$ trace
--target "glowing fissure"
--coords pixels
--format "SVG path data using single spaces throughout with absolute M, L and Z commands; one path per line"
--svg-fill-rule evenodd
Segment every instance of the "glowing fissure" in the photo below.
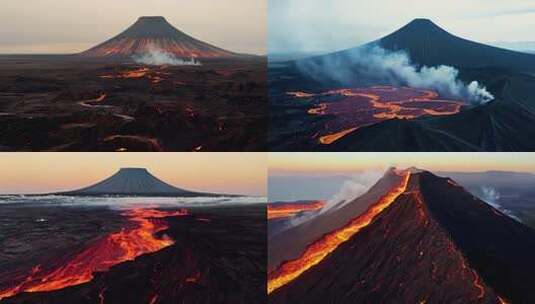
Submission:
M 84 55 L 97 57 L 120 56 L 129 57 L 133 55 L 146 53 L 155 47 L 175 56 L 181 58 L 201 58 L 224 57 L 230 57 L 234 55 L 227 51 L 190 39 L 183 40 L 175 38 L 122 38 L 120 39 L 115 39 L 103 45 L 87 51 Z
M 128 218 L 130 225 L 117 232 L 112 233 L 96 241 L 88 247 L 61 266 L 55 269 L 44 271 L 40 265 L 33 267 L 27 278 L 17 285 L 0 291 L 0 299 L 12 296 L 22 292 L 36 292 L 51 291 L 88 282 L 93 279 L 93 273 L 107 271 L 111 267 L 117 264 L 134 259 L 141 255 L 158 251 L 173 244 L 173 240 L 166 236 L 160 238 L 155 235 L 169 227 L 163 218 L 167 217 L 184 216 L 188 214 L 187 210 L 183 209 L 176 211 L 165 211 L 139 208 L 126 211 L 122 214 Z
M 327 234 L 308 246 L 300 257 L 294 260 L 285 262 L 272 272 L 268 276 L 267 290 L 268 294 L 294 280 L 306 271 L 319 263 L 339 246 L 348 240 L 372 222 L 381 212 L 392 204 L 398 196 L 405 192 L 410 178 L 410 171 L 407 170 L 395 173 L 401 176 L 401 181 L 362 214 L 352 220 L 343 227 Z
M 463 272 L 468 274 L 473 277 L 471 279 L 474 287 L 477 291 L 477 297 L 478 301 L 482 300 L 485 296 L 485 287 L 480 277 L 476 271 L 470 267 L 466 259 L 462 253 L 457 249 L 455 245 L 452 241 L 448 239 L 448 249 L 452 254 L 457 255 L 460 261 Z M 428 217 L 425 211 L 425 205 L 423 197 L 420 191 L 405 192 L 407 194 L 412 194 L 414 197 L 417 203 L 418 212 L 420 220 L 424 221 L 424 225 L 427 226 L 429 223 Z M 449 179 L 447 181 L 450 185 L 458 186 Z M 501 298 L 498 299 L 502 300 Z
M 287 203 L 269 204 L 267 210 L 268 219 L 288 218 L 296 215 L 301 212 L 314 211 L 321 210 L 325 206 L 326 202 L 324 201 L 311 201 L 313 202 L 301 203 Z
M 100 75 L 99 77 L 103 79 L 148 79 L 152 85 L 157 85 L 165 81 L 167 77 L 170 73 L 164 71 L 168 66 L 164 65 L 159 65 L 161 66 L 151 68 L 144 66 L 128 70 L 124 70 L 113 74 Z

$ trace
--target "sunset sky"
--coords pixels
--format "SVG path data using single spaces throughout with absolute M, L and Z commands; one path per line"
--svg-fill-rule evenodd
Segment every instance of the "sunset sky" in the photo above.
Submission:
M 0 5 L 0 53 L 66 53 L 79 52 L 104 41 L 120 33 L 136 21 L 138 17 L 146 15 L 164 16 L 175 27 L 199 39 L 232 51 L 259 54 L 266 54 L 267 0 L 197 0 L 193 1 L 161 0 L 91 0 L 1 0 Z
M 363 43 L 375 40 L 398 29 L 415 18 L 428 18 L 447 30 L 464 38 L 484 42 L 502 42 L 535 41 L 535 35 L 532 29 L 535 27 L 535 1 L 531 0 L 399 0 L 376 0 L 372 1 L 360 0 L 269 0 L 269 54 L 300 52 L 324 52 L 338 50 L 357 46 Z
M 393 166 L 404 168 L 412 166 L 433 171 L 450 171 L 477 172 L 493 170 L 527 172 L 535 173 L 535 157 L 533 153 L 269 153 L 269 175 L 294 175 L 298 174 L 309 175 L 350 175 L 355 172 L 369 170 L 383 170 Z
M 157 177 L 175 186 L 191 190 L 225 193 L 255 195 L 266 196 L 266 175 L 267 153 L 117 153 L 0 153 L 0 193 L 44 193 L 62 190 L 71 190 L 90 185 L 110 176 L 122 167 L 144 167 Z

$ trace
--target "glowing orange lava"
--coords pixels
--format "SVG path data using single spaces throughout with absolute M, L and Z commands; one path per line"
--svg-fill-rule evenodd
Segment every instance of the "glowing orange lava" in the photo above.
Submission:
M 85 56 L 98 57 L 109 57 L 118 56 L 131 57 L 132 55 L 149 52 L 155 48 L 170 55 L 180 58 L 202 58 L 225 57 L 233 57 L 234 54 L 190 38 L 183 39 L 169 38 L 125 38 L 120 38 L 114 39 L 100 46 L 98 46 L 83 53 Z
M 336 141 L 346 135 L 356 130 L 358 128 L 351 128 L 336 133 L 323 136 L 322 135 L 319 139 L 320 143 L 325 144 L 330 144 Z
M 325 206 L 326 202 L 324 201 L 311 201 L 313 202 L 301 203 L 287 203 L 269 204 L 267 210 L 268 220 L 271 219 L 286 218 L 291 217 L 301 212 L 314 211 L 320 210 Z
M 40 265 L 33 268 L 27 278 L 16 286 L 0 291 L 0 299 L 12 296 L 22 292 L 31 292 L 50 291 L 84 283 L 93 279 L 93 273 L 106 271 L 111 267 L 117 264 L 134 259 L 141 255 L 158 251 L 173 244 L 175 242 L 166 236 L 159 237 L 155 235 L 169 227 L 163 219 L 164 217 L 183 216 L 188 214 L 187 210 L 169 211 L 164 211 L 153 209 L 139 209 L 127 210 L 124 214 L 131 224 L 120 231 L 110 234 L 98 240 L 58 268 L 44 271 Z
M 315 96 L 315 94 L 308 93 L 304 92 L 297 91 L 295 92 L 288 92 L 285 94 L 298 98 L 310 98 Z
M 149 80 L 152 85 L 157 85 L 166 80 L 166 76 L 171 74 L 163 71 L 168 67 L 164 66 L 160 66 L 156 68 L 151 68 L 144 66 L 128 70 L 124 70 L 119 72 L 115 74 L 101 75 L 100 78 L 107 79 L 140 79 L 145 78 Z
M 267 288 L 268 294 L 294 280 L 307 270 L 319 263 L 340 245 L 348 240 L 362 229 L 371 223 L 375 217 L 394 202 L 398 196 L 405 192 L 410 178 L 410 171 L 403 171 L 395 173 L 401 176 L 400 183 L 382 197 L 374 204 L 369 207 L 365 212 L 349 222 L 348 224 L 341 228 L 327 234 L 308 246 L 299 258 L 284 263 L 268 275 L 268 279 Z
M 306 99 L 315 105 L 308 110 L 308 114 L 320 116 L 329 115 L 335 117 L 325 123 L 325 128 L 318 134 L 320 144 L 330 144 L 350 133 L 360 128 L 391 119 L 403 119 L 408 120 L 427 115 L 434 116 L 444 116 L 459 113 L 465 102 L 439 99 L 439 95 L 435 91 L 417 89 L 405 87 L 381 86 L 375 86 L 367 88 L 338 89 L 316 94 L 301 92 L 286 92 L 291 98 L 300 99 Z

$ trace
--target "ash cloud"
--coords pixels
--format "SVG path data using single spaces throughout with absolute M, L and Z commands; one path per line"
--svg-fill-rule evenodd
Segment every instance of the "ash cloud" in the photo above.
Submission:
M 140 64 L 153 65 L 179 65 L 198 66 L 202 65 L 201 62 L 193 58 L 186 60 L 179 58 L 177 58 L 172 54 L 155 46 L 149 46 L 145 53 L 139 54 L 132 57 L 135 62 Z
M 508 216 L 519 222 L 521 222 L 521 221 L 512 211 L 507 209 L 500 205 L 499 201 L 500 197 L 500 193 L 494 188 L 489 186 L 482 186 L 481 189 L 482 196 L 481 198 L 487 203 L 493 207 L 497 209 Z
M 460 71 L 451 66 L 441 65 L 435 67 L 421 66 L 412 63 L 407 53 L 403 51 L 392 52 L 378 46 L 362 47 L 346 53 L 341 53 L 317 58 L 297 61 L 297 65 L 301 72 L 318 81 L 335 81 L 342 85 L 351 85 L 360 82 L 372 81 L 397 85 L 404 85 L 420 89 L 435 89 L 442 97 L 462 99 L 476 105 L 484 104 L 495 98 L 486 88 L 476 81 L 465 84 L 458 77 Z

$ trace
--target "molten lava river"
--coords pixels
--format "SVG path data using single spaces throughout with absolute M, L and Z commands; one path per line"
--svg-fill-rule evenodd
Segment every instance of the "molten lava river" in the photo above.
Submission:
M 446 100 L 440 99 L 438 94 L 434 91 L 417 89 L 406 87 L 380 86 L 374 86 L 367 88 L 353 88 L 333 90 L 317 94 L 302 92 L 288 92 L 287 94 L 296 99 L 307 99 L 316 105 L 307 112 L 311 115 L 333 115 L 334 119 L 326 123 L 323 131 L 318 134 L 319 142 L 323 144 L 330 144 L 357 129 L 390 119 L 413 119 L 424 115 L 439 116 L 458 114 L 465 103 L 461 101 Z
M 289 218 L 294 216 L 302 212 L 308 212 L 321 210 L 325 206 L 326 202 L 324 201 L 313 201 L 309 202 L 289 203 L 284 203 L 268 204 L 267 212 L 268 220 L 275 219 L 285 218 Z
M 188 214 L 187 210 L 169 211 L 164 211 L 153 209 L 138 208 L 126 211 L 123 214 L 131 224 L 121 230 L 99 239 L 55 269 L 45 270 L 39 265 L 35 266 L 24 280 L 11 287 L 0 291 L 0 299 L 12 296 L 22 292 L 35 292 L 52 291 L 87 282 L 93 279 L 93 273 L 106 271 L 111 267 L 117 264 L 134 259 L 141 255 L 158 251 L 173 244 L 175 242 L 166 236 L 159 237 L 155 235 L 169 227 L 163 218 L 167 217 L 184 216 Z
M 407 169 L 406 171 L 395 172 L 401 177 L 399 183 L 372 205 L 363 213 L 352 220 L 347 224 L 339 229 L 330 232 L 326 234 L 319 239 L 307 246 L 307 247 L 298 259 L 288 261 L 283 263 L 276 269 L 268 274 L 267 290 L 268 294 L 296 279 L 306 271 L 319 263 L 339 246 L 348 240 L 373 221 L 375 217 L 392 204 L 398 196 L 405 192 L 410 178 L 410 173 Z

